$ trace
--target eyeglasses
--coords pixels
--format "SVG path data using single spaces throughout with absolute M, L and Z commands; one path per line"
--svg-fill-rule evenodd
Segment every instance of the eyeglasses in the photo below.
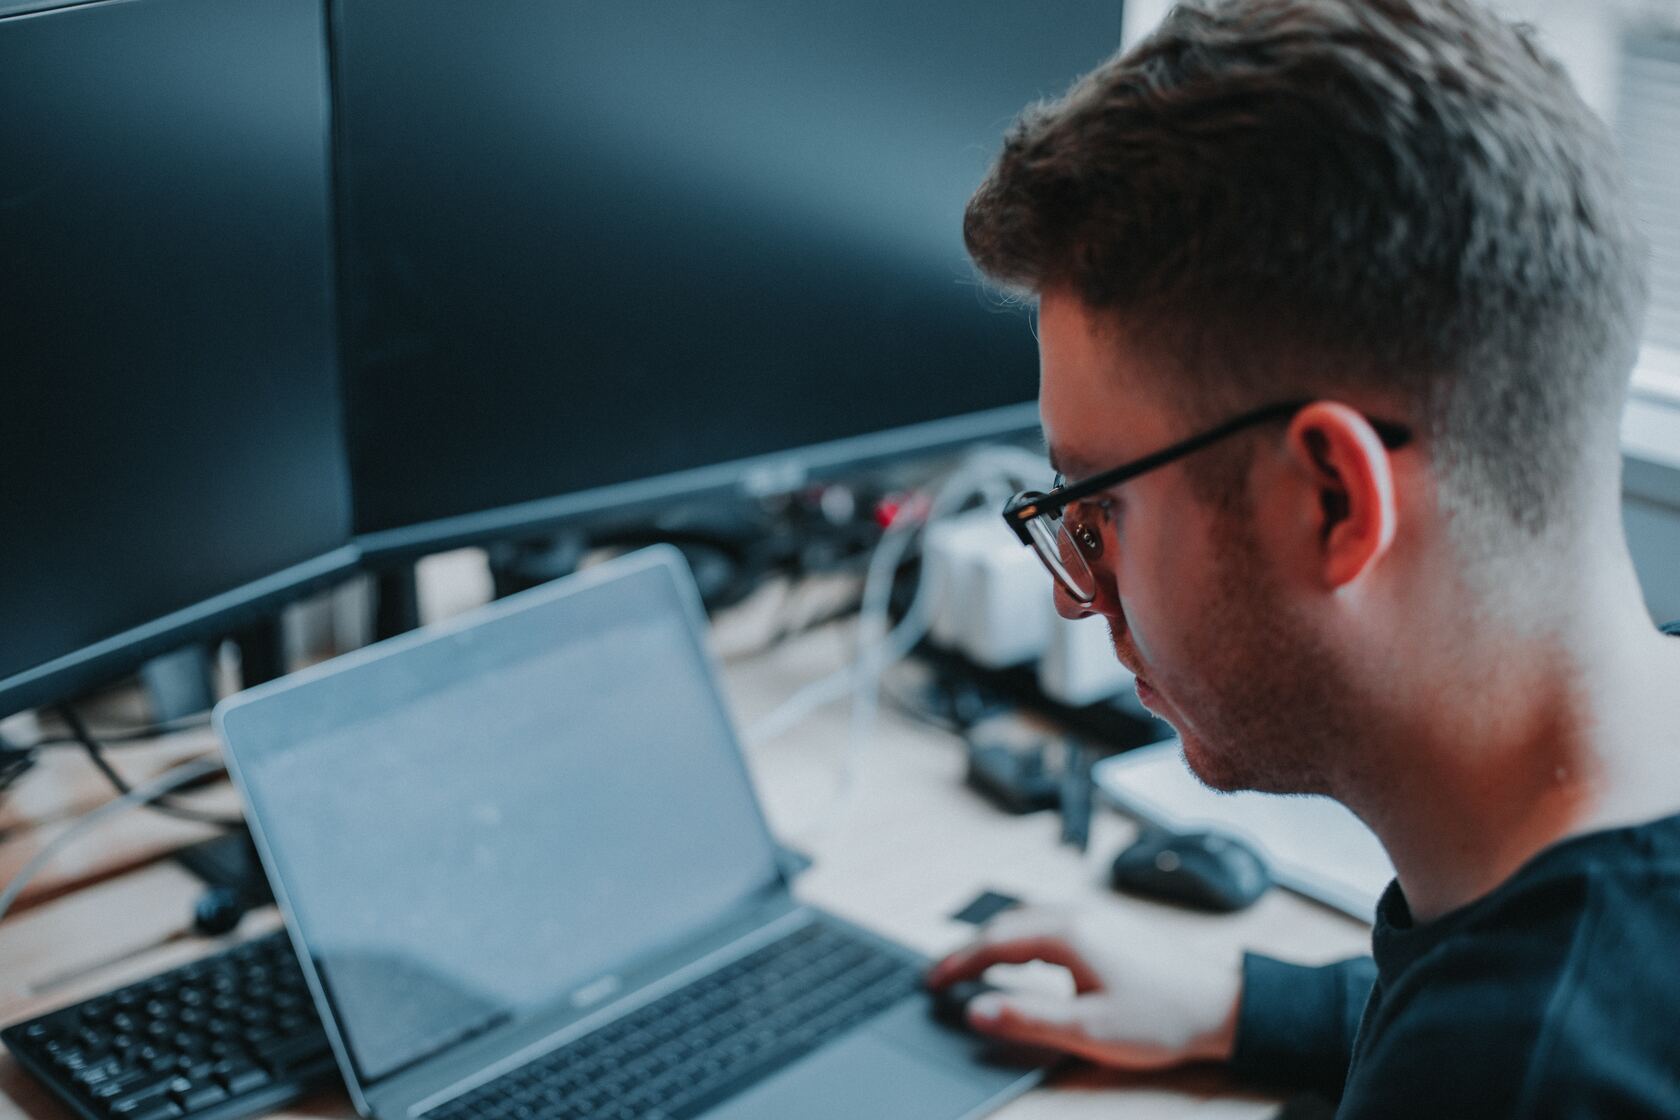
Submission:
M 1064 517 L 1067 507 L 1168 464 L 1244 430 L 1274 420 L 1290 418 L 1312 401 L 1291 399 L 1243 413 L 1214 428 L 1133 461 L 1069 485 L 1058 473 L 1049 492 L 1027 491 L 1013 497 L 1003 512 L 1004 519 L 1022 542 L 1032 549 L 1065 593 L 1082 605 L 1094 602 L 1098 587 L 1092 563 L 1102 556 L 1102 536 L 1094 526 Z M 1366 417 L 1386 448 L 1392 450 L 1406 445 L 1413 435 L 1405 425 Z

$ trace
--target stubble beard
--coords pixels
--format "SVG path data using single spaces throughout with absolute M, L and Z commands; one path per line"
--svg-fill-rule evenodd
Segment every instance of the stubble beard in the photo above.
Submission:
M 1180 729 L 1188 765 L 1201 782 L 1220 792 L 1255 791 L 1283 794 L 1336 794 L 1339 771 L 1355 763 L 1355 721 L 1346 709 L 1346 674 L 1322 640 L 1286 607 L 1276 576 L 1262 564 L 1247 518 L 1222 517 L 1217 550 L 1222 564 L 1190 677 L 1169 697 L 1189 725 Z

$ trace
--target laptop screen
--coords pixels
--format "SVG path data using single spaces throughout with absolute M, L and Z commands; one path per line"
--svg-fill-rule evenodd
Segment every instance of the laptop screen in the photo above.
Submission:
M 365 1085 L 559 998 L 600 976 L 718 920 L 778 879 L 775 856 L 699 638 L 686 570 L 661 550 L 612 564 L 610 578 L 593 572 L 515 597 L 444 633 L 409 636 L 359 654 L 348 663 L 233 704 L 222 713 L 222 726 L 253 816 L 332 1004 L 350 1055 Z

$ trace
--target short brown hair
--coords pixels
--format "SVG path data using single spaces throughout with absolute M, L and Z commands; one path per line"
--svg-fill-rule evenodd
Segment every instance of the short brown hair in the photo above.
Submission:
M 1125 321 L 1183 380 L 1187 411 L 1199 415 L 1268 397 L 1368 387 L 1410 408 L 1447 485 L 1471 504 L 1536 533 L 1553 519 L 1586 448 L 1614 428 L 1636 352 L 1644 304 L 1643 243 L 1634 229 L 1610 135 L 1524 28 L 1498 19 L 1474 0 L 1196 0 L 1179 4 L 1152 36 L 1082 79 L 1061 99 L 1028 107 L 1008 134 L 1001 156 L 967 208 L 964 237 L 976 264 L 998 282 L 1034 293 L 1062 285 Z

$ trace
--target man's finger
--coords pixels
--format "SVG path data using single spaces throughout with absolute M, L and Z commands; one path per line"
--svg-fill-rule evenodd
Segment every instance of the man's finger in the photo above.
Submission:
M 967 1009 L 968 1023 L 976 1030 L 987 1035 L 1027 1045 L 1074 1052 L 1080 1043 L 1088 1041 L 1079 1019 L 1077 998 L 1029 992 L 988 992 L 974 998 Z
M 1112 1035 L 1114 1028 L 1103 1029 L 1100 996 L 1061 997 L 1033 992 L 988 992 L 976 997 L 968 1007 L 968 1022 L 976 1032 L 1018 1044 L 1058 1051 L 1115 1068 L 1134 1070 L 1156 1070 L 1178 1064 L 1182 1059 L 1160 1045 Z
M 959 981 L 977 978 L 994 964 L 1020 964 L 1035 961 L 1048 962 L 1065 968 L 1072 974 L 1077 991 L 1085 992 L 1098 990 L 1101 986 L 1099 977 L 1071 946 L 1060 936 L 1039 936 L 999 942 L 983 942 L 956 953 L 935 965 L 926 978 L 930 987 L 940 988 Z

